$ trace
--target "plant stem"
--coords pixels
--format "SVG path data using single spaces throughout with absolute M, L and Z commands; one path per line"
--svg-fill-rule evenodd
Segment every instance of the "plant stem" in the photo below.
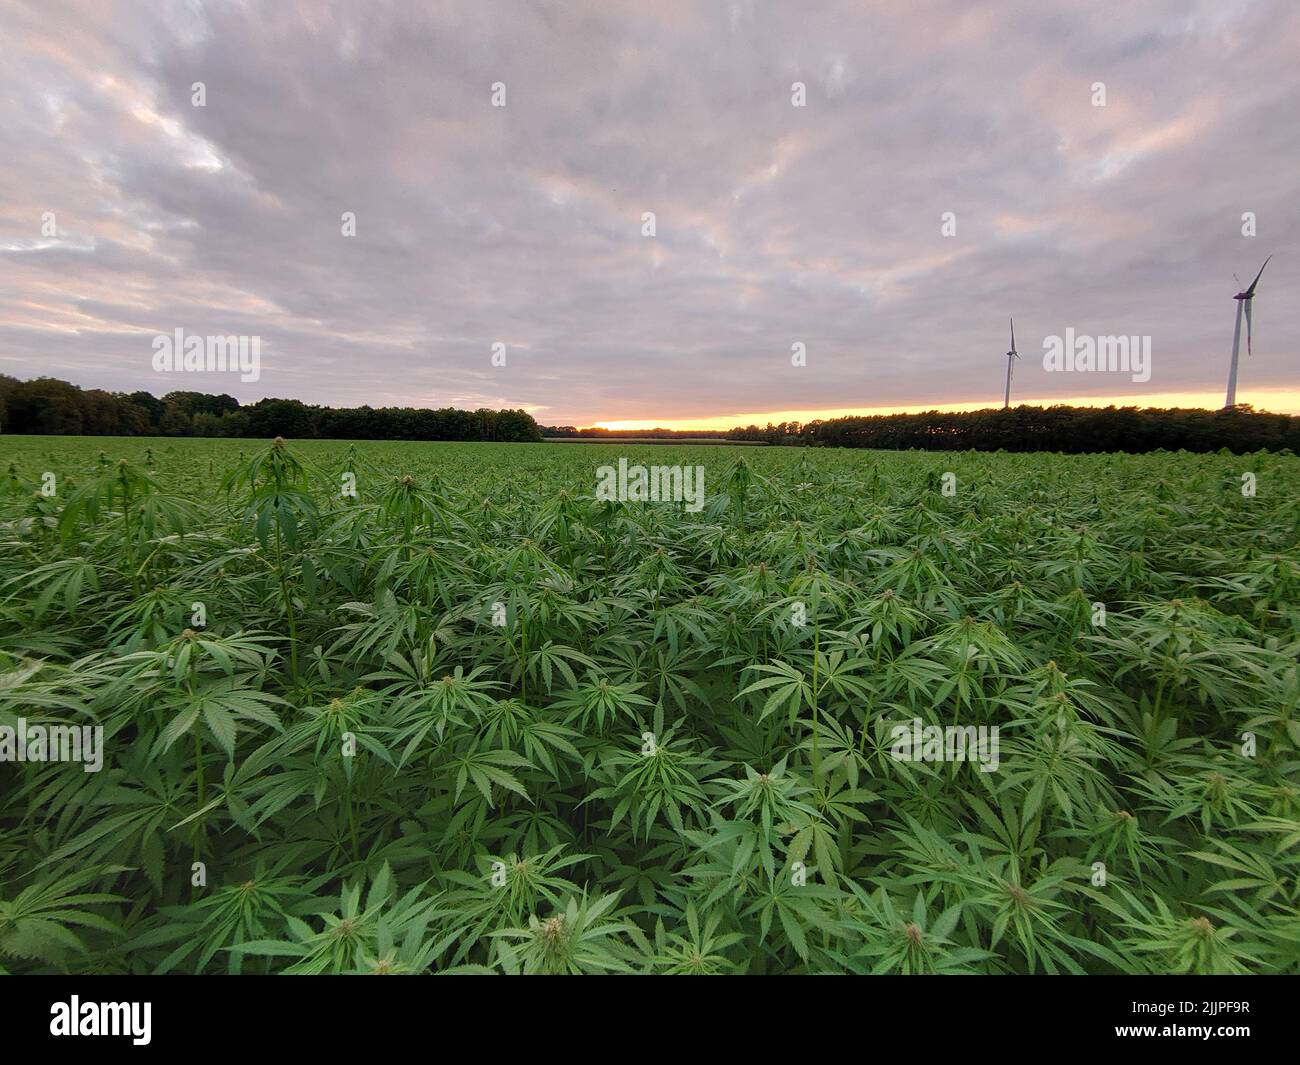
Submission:
M 818 616 L 814 624 L 814 652 L 812 676 L 812 712 L 813 738 L 812 759 L 815 779 L 820 774 L 818 686 L 820 627 L 820 620 Z
M 195 773 L 197 804 L 196 811 L 202 811 L 206 801 L 206 783 L 203 759 L 203 746 L 200 726 L 196 723 L 194 727 L 194 743 Z M 201 845 L 205 836 L 203 818 L 200 813 L 196 818 L 194 833 L 194 860 L 199 862 L 201 855 Z
M 281 534 L 278 522 L 275 527 L 276 567 L 282 598 L 286 611 L 289 629 L 290 655 L 290 674 L 292 682 L 296 685 L 298 677 L 297 656 L 297 633 L 296 618 L 284 568 Z

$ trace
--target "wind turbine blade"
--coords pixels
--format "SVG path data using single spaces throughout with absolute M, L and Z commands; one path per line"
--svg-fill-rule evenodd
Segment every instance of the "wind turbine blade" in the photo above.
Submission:
M 1246 291 L 1247 297 L 1253 296 L 1257 284 L 1272 256 L 1270 255 L 1265 261 L 1255 279 Z
M 1247 299 L 1243 301 L 1245 305 L 1244 309 L 1247 327 L 1248 355 L 1251 355 L 1251 318 L 1253 299 Z
M 1014 353 L 1015 350 L 1014 329 L 1014 320 L 1012 317 L 1010 320 L 1011 332 L 1011 349 Z

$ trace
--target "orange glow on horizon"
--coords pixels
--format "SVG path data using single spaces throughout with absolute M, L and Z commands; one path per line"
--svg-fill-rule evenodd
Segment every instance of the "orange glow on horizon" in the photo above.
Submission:
M 594 423 L 593 427 L 615 430 L 665 429 L 683 431 L 723 430 L 731 428 L 793 421 L 803 423 L 849 416 L 933 411 L 952 412 L 999 408 L 1000 402 L 973 401 L 954 403 L 937 403 L 917 405 L 863 406 L 827 409 L 783 410 L 746 413 L 722 414 L 691 418 L 601 420 Z M 1223 406 L 1223 391 L 1212 392 L 1170 392 L 1141 395 L 1033 398 L 1014 399 L 1013 405 L 1047 406 L 1118 407 L 1199 408 L 1217 410 Z M 1258 411 L 1300 415 L 1300 389 L 1253 389 L 1239 395 L 1239 402 L 1251 404 Z

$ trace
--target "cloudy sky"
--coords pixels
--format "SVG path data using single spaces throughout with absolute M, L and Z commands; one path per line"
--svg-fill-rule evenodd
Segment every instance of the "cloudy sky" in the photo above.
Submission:
M 1290 0 L 1126 0 L 1125 4 L 714 0 L 457 0 L 426 2 L 7 0 L 0 8 L 0 374 L 62 377 L 88 388 L 226 391 L 247 402 L 271 394 L 336 405 L 525 406 L 544 424 L 727 423 L 734 415 L 1001 403 L 1009 314 L 1017 323 L 1016 397 L 1222 401 L 1237 289 L 1274 253 L 1256 301 L 1254 356 L 1243 356 L 1239 401 L 1300 413 L 1300 5 Z M 152 339 L 180 328 L 191 334 L 261 336 L 261 379 L 155 373 Z M 1044 337 L 1074 333 L 1151 337 L 1152 377 L 1044 370 Z M 355 213 L 356 236 L 342 235 L 344 212 Z M 793 344 L 804 344 L 807 365 L 791 365 Z M 1242 235 L 1244 213 L 1253 212 L 1257 236 Z M 493 343 L 505 344 L 505 366 L 492 365 Z

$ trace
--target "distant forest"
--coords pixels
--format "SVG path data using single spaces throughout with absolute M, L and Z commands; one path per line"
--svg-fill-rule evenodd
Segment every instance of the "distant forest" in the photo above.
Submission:
M 728 438 L 780 444 L 888 449 L 1045 451 L 1071 453 L 1112 452 L 1142 453 L 1157 450 L 1200 452 L 1227 450 L 1238 454 L 1270 449 L 1300 451 L 1300 417 L 1253 411 L 1247 404 L 1224 410 L 1052 406 L 1047 408 L 1030 406 L 954 413 L 927 413 L 844 417 L 831 420 L 738 428 L 727 432 Z
M 81 388 L 59 379 L 41 378 L 25 382 L 0 374 L 0 431 L 12 434 L 117 436 L 282 437 L 291 438 L 537 442 L 543 438 L 534 418 L 524 410 L 476 410 L 404 408 L 338 408 L 310 405 L 291 399 L 268 398 L 243 407 L 233 396 L 174 390 L 159 398 L 143 390 L 128 394 Z
M 118 393 L 82 388 L 53 377 L 24 381 L 0 374 L 0 433 L 32 435 L 270 437 L 364 440 L 373 439 L 526 442 L 563 438 L 608 440 L 712 438 L 791 446 L 852 447 L 884 449 L 1045 451 L 1070 453 L 1228 450 L 1238 454 L 1262 450 L 1300 452 L 1300 417 L 1258 412 L 1245 405 L 1218 411 L 1150 408 L 1020 407 L 969 412 L 874 415 L 708 431 L 578 429 L 571 426 L 540 426 L 525 410 L 388 408 L 333 408 L 271 397 L 243 407 L 233 396 L 174 390 L 159 398 L 147 392 Z
M 775 445 L 888 449 L 1046 451 L 1070 453 L 1176 451 L 1208 452 L 1225 448 L 1238 454 L 1267 449 L 1300 451 L 1300 418 L 1254 411 L 1246 404 L 1227 410 L 1139 408 L 1037 407 L 1032 406 L 953 413 L 936 412 L 845 417 L 804 423 L 792 422 L 710 431 L 576 429 L 570 426 L 542 426 L 545 438 L 620 439 L 718 438 Z

